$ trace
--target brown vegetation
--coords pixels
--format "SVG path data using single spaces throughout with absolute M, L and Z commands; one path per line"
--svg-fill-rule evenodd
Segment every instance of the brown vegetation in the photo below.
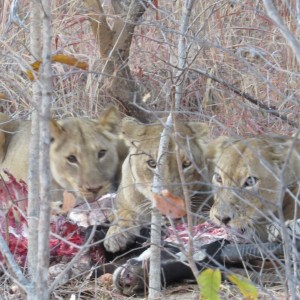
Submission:
M 184 78 L 174 78 L 175 70 L 178 24 L 181 11 L 180 1 L 160 3 L 158 9 L 150 4 L 142 17 L 138 15 L 133 21 L 138 20 L 138 27 L 135 23 L 128 29 L 134 31 L 130 53 L 127 46 L 117 44 L 120 50 L 124 46 L 123 57 L 117 57 L 118 51 L 110 54 L 111 60 L 107 62 L 107 54 L 117 37 L 113 36 L 109 44 L 98 48 L 88 21 L 90 15 L 80 1 L 73 1 L 66 3 L 58 1 L 53 6 L 53 53 L 70 55 L 89 64 L 89 72 L 57 63 L 53 63 L 55 95 L 52 108 L 57 115 L 84 114 L 95 115 L 108 103 L 112 102 L 122 106 L 127 90 L 120 86 L 111 87 L 121 81 L 114 82 L 114 76 L 98 84 L 106 73 L 112 74 L 118 70 L 105 70 L 113 68 L 113 60 L 121 59 L 125 67 L 129 66 L 133 78 L 139 87 L 138 92 L 145 106 L 154 112 L 168 111 L 172 106 L 173 87 L 181 80 L 185 80 L 185 88 L 181 103 L 182 113 L 187 116 L 208 121 L 216 128 L 217 132 L 237 134 L 278 132 L 289 133 L 294 131 L 298 121 L 299 105 L 298 106 L 299 89 L 297 84 L 299 66 L 291 50 L 277 29 L 266 15 L 262 4 L 240 4 L 236 2 L 221 2 L 212 6 L 207 0 L 196 3 L 193 11 L 192 24 L 188 33 L 189 50 L 188 55 L 190 66 L 184 74 Z M 29 33 L 13 22 L 5 32 L 5 26 L 1 26 L 1 65 L 0 86 L 2 110 L 24 115 L 29 111 L 30 94 L 30 83 L 24 73 L 34 61 L 28 50 Z M 110 32 L 115 32 L 124 22 L 117 13 L 109 5 L 103 5 L 107 27 L 112 25 Z M 282 2 L 282 16 L 295 34 L 296 29 L 287 9 Z M 26 18 L 27 4 L 20 1 L 19 17 L 29 26 Z M 1 24 L 7 24 L 9 10 L 7 6 L 1 13 Z M 274 111 L 293 123 L 291 127 L 287 121 L 273 115 Z M 128 113 L 129 107 L 123 107 L 124 111 Z
M 133 10 L 128 11 L 128 6 L 121 6 L 119 1 L 73 0 L 69 1 L 55 0 L 53 4 L 53 42 L 52 49 L 54 55 L 63 54 L 77 59 L 88 64 L 90 70 L 83 70 L 79 68 L 55 62 L 52 66 L 54 74 L 53 78 L 54 94 L 52 105 L 53 114 L 59 117 L 83 115 L 95 117 L 109 104 L 113 103 L 119 106 L 124 115 L 132 115 L 145 121 L 164 115 L 173 108 L 175 86 L 184 80 L 184 89 L 180 105 L 180 117 L 208 122 L 214 135 L 226 134 L 243 136 L 260 133 L 278 133 L 290 135 L 298 131 L 300 123 L 299 88 L 299 65 L 291 48 L 268 16 L 261 1 L 195 1 L 190 27 L 186 35 L 188 47 L 188 66 L 181 76 L 177 77 L 177 47 L 182 1 L 121 1 L 126 4 L 133 3 Z M 13 115 L 17 118 L 29 118 L 32 109 L 31 102 L 32 97 L 31 82 L 25 73 L 32 68 L 30 64 L 36 61 L 29 51 L 29 20 L 28 15 L 29 5 L 27 1 L 20 0 L 18 16 L 22 23 L 8 21 L 11 1 L 5 1 L 0 9 L 0 111 Z M 274 1 L 283 20 L 295 37 L 299 37 L 299 29 L 294 15 L 297 1 L 279 1 Z M 87 281 L 72 285 L 85 293 Z M 59 295 L 66 295 L 61 290 Z

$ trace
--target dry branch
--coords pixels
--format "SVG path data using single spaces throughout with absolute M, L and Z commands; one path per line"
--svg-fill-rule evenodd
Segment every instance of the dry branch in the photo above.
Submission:
M 31 120 L 31 132 L 29 152 L 28 188 L 28 208 L 27 212 L 28 218 L 28 268 L 31 279 L 34 280 L 36 273 L 38 241 L 38 226 L 39 204 L 39 182 L 38 175 L 39 165 L 38 161 L 39 153 L 38 149 L 39 141 L 39 124 L 37 108 L 41 95 L 40 83 L 37 80 L 32 83 L 32 92 L 31 105 L 36 109 L 32 111 Z M 41 60 L 41 23 L 41 4 L 39 0 L 31 0 L 30 5 L 30 50 L 34 60 Z
M 161 230 L 162 218 L 160 213 L 155 207 L 152 212 L 151 219 L 151 254 L 150 259 L 149 282 L 149 299 L 156 299 L 161 296 L 161 279 L 158 275 L 161 271 Z M 157 158 L 157 164 L 155 172 L 153 178 L 153 186 L 152 190 L 153 194 L 160 194 L 164 187 L 164 182 L 161 180 L 165 178 L 164 172 L 167 156 L 163 154 L 168 152 L 170 140 L 170 137 L 173 125 L 173 117 L 171 112 L 166 121 L 165 127 L 160 136 L 160 141 Z
M 42 0 L 43 22 L 43 49 L 42 58 L 43 60 L 41 76 L 42 92 L 42 96 L 41 105 L 39 111 L 39 127 L 40 131 L 39 150 L 39 168 L 40 190 L 40 210 L 39 221 L 38 244 L 39 245 L 37 254 L 38 258 L 36 285 L 36 299 L 49 299 L 48 279 L 49 257 L 50 221 L 50 215 L 51 209 L 50 205 L 51 201 L 50 194 L 51 183 L 50 160 L 49 156 L 50 142 L 50 109 L 53 89 L 52 84 L 51 53 L 51 41 L 52 37 L 51 22 L 51 0 Z
M 7 38 L 7 34 L 10 27 L 13 23 L 14 23 L 22 28 L 26 31 L 28 32 L 28 31 L 24 23 L 19 17 L 18 13 L 19 9 L 19 0 L 13 0 L 11 4 L 10 12 L 8 21 L 6 25 L 3 33 L 1 37 L 2 40 L 4 40 Z
M 99 46 L 100 56 L 104 58 L 109 56 L 109 53 L 112 48 L 113 33 L 110 27 L 107 22 L 101 3 L 99 1 L 91 0 L 84 0 L 85 4 L 88 8 L 90 12 L 89 17 L 93 33 L 96 39 L 97 46 L 98 44 Z
M 160 274 L 161 264 L 161 250 L 158 246 L 161 242 L 161 215 L 155 208 L 152 213 L 151 224 L 151 254 L 150 261 L 149 284 L 149 299 L 156 299 L 160 296 L 161 284 L 161 278 L 155 274 Z M 178 42 L 178 69 L 176 73 L 177 83 L 175 87 L 175 101 L 174 105 L 175 111 L 179 111 L 183 88 L 185 81 L 180 79 L 184 76 L 188 53 L 186 45 L 186 36 L 188 29 L 191 13 L 194 2 L 194 0 L 185 0 L 181 19 L 180 34 Z M 167 119 L 164 130 L 161 134 L 159 147 L 158 151 L 156 172 L 155 172 L 153 180 L 153 193 L 158 194 L 162 191 L 164 182 L 161 180 L 165 178 L 164 173 L 164 166 L 167 162 L 165 153 L 169 151 L 170 136 L 174 125 L 173 122 L 173 113 L 171 111 Z M 192 238 L 189 249 L 189 261 L 194 272 L 197 274 L 197 269 L 192 260 L 192 253 L 193 249 Z M 189 197 L 186 188 L 183 187 L 186 204 L 190 204 L 189 203 Z M 177 160 L 181 165 L 181 160 L 178 155 L 179 153 L 178 149 L 176 150 Z M 188 218 L 189 229 L 191 230 L 192 223 L 191 222 L 191 218 Z M 184 176 L 181 177 L 183 186 L 184 186 Z M 179 170 L 181 174 L 183 170 Z
M 175 111 L 179 111 L 183 93 L 185 82 L 184 77 L 187 64 L 188 48 L 186 42 L 186 36 L 188 32 L 191 15 L 193 6 L 195 2 L 194 0 L 185 0 L 183 4 L 183 9 L 181 18 L 180 33 L 178 43 L 178 69 L 176 73 L 177 83 L 175 87 Z M 190 212 L 191 203 L 185 180 L 183 173 L 182 166 L 178 145 L 176 143 L 176 156 L 178 167 L 180 177 L 186 206 Z M 189 239 L 187 260 L 196 278 L 198 271 L 196 266 L 193 260 L 193 240 Z M 192 217 L 190 213 L 188 213 L 187 218 L 188 229 L 190 234 L 192 235 Z M 177 137 L 176 134 L 176 119 L 174 123 L 175 135 L 175 142 Z
M 92 230 L 89 236 L 84 245 L 81 246 L 80 249 L 72 259 L 54 280 L 51 284 L 49 288 L 49 292 L 51 293 L 52 292 L 62 283 L 63 283 L 63 279 L 65 275 L 74 265 L 79 260 L 80 256 L 84 254 L 91 246 L 91 243 L 94 237 L 96 229 L 96 226 L 93 226 Z
M 298 61 L 299 64 L 300 62 L 300 44 L 298 40 L 296 39 L 295 35 L 291 33 L 291 32 L 288 28 L 284 23 L 282 19 L 279 15 L 272 2 L 273 1 L 267 0 L 263 0 L 264 4 L 265 7 L 268 15 L 274 23 L 279 29 L 281 33 L 285 39 L 292 49 Z
M 243 92 L 242 91 L 231 84 L 222 79 L 216 77 L 216 76 L 212 75 L 205 71 L 199 69 L 191 68 L 188 70 L 199 74 L 211 79 L 216 82 L 226 87 L 238 95 L 244 98 L 264 111 L 264 112 L 269 113 L 277 117 L 286 122 L 291 126 L 298 128 L 299 124 L 293 121 L 288 119 L 288 117 L 280 112 L 277 107 L 270 105 L 266 105 L 260 101 L 251 96 L 247 93 Z
M 130 48 L 135 28 L 139 20 L 144 13 L 146 8 L 146 1 L 130 0 L 124 1 L 112 0 L 111 3 L 114 9 L 116 15 L 112 26 L 109 25 L 100 0 L 83 0 L 88 11 L 88 15 L 95 38 L 99 48 L 101 59 L 105 59 L 103 71 L 104 76 L 100 81 L 101 84 L 109 81 L 110 85 L 109 91 L 112 97 L 118 100 L 125 109 L 127 115 L 132 115 L 144 123 L 152 119 L 150 112 L 139 107 L 144 107 L 138 85 L 133 78 L 128 64 L 129 60 Z
M 10 250 L 6 242 L 1 233 L 0 234 L 0 250 L 2 254 L 6 259 L 11 269 L 16 276 L 16 280 L 13 281 L 15 281 L 24 289 L 28 290 L 30 285 L 30 282 L 26 279 L 21 270 L 10 251 Z

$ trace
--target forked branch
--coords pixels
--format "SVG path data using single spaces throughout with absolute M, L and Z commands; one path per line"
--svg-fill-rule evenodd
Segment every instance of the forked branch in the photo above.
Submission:
M 112 97 L 119 101 L 125 109 L 127 114 L 135 117 L 143 122 L 150 121 L 152 118 L 149 112 L 142 107 L 144 107 L 139 87 L 133 78 L 128 64 L 129 60 L 130 48 L 135 28 L 139 20 L 146 10 L 146 1 L 130 0 L 123 1 L 115 0 L 110 0 L 115 12 L 114 19 L 111 26 L 109 25 L 100 0 L 83 0 L 88 11 L 88 15 L 96 41 L 98 45 L 101 59 L 106 59 L 103 69 L 101 83 L 109 81 L 110 86 L 109 91 Z

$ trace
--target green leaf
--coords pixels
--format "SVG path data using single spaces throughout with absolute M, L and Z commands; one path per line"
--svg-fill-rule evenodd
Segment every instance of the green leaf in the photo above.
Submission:
M 219 291 L 221 283 L 221 274 L 220 270 L 216 269 L 215 270 L 211 269 L 206 269 L 198 276 L 197 280 L 198 284 L 200 287 L 200 294 L 203 300 L 219 300 Z
M 246 278 L 242 276 L 238 275 L 227 275 L 227 277 L 230 281 L 236 285 L 245 298 L 247 300 L 256 300 L 258 297 L 258 292 L 257 288 L 253 285 L 253 283 Z

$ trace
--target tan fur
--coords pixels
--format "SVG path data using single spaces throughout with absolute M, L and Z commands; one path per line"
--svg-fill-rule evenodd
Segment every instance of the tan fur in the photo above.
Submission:
M 62 201 L 62 190 L 74 191 L 79 198 L 84 198 L 91 202 L 100 194 L 106 193 L 112 184 L 119 179 L 115 176 L 120 172 L 121 164 L 118 146 L 121 142 L 118 137 L 117 126 L 120 121 L 118 112 L 113 106 L 103 114 L 98 121 L 92 120 L 85 118 L 70 118 L 57 121 L 51 120 L 51 132 L 50 163 L 53 180 L 52 189 L 52 200 L 57 201 Z M 28 176 L 28 161 L 31 121 L 11 120 L 5 114 L 0 114 L 0 157 L 1 161 L 0 165 L 1 171 L 5 168 L 9 170 L 17 179 L 22 179 L 27 182 Z M 69 161 L 71 156 L 75 157 L 75 161 Z M 121 149 L 126 152 L 126 148 Z
M 113 220 L 113 224 L 108 231 L 104 245 L 108 251 L 115 252 L 126 248 L 126 246 L 134 240 L 135 236 L 139 234 L 141 226 L 145 225 L 149 225 L 151 208 L 153 175 L 155 169 L 155 165 L 151 167 L 150 160 L 157 161 L 157 157 L 160 137 L 163 127 L 160 123 L 147 125 L 138 123 L 137 121 L 131 118 L 123 119 L 122 127 L 122 131 L 124 135 L 130 143 L 130 147 L 129 154 L 124 162 L 122 170 L 122 180 L 118 192 L 116 202 L 117 210 Z M 208 177 L 204 160 L 205 150 L 207 137 L 209 130 L 206 124 L 195 122 L 178 122 L 177 127 L 177 131 L 179 151 L 185 180 L 191 197 L 195 191 L 200 191 L 200 193 L 192 197 L 193 212 L 208 206 L 208 199 L 210 195 L 210 187 L 206 184 Z M 167 162 L 164 166 L 164 188 L 168 189 L 172 194 L 184 198 L 177 164 L 174 139 L 171 139 L 167 156 Z M 186 167 L 190 161 L 191 165 Z
M 215 141 L 213 146 L 215 159 L 215 174 L 213 177 L 213 183 L 216 187 L 214 195 L 214 203 L 210 212 L 210 218 L 214 223 L 226 225 L 243 232 L 249 237 L 254 237 L 253 233 L 263 240 L 267 239 L 266 225 L 270 224 L 274 218 L 282 213 L 283 218 L 286 220 L 300 217 L 300 211 L 296 199 L 299 192 L 300 168 L 300 141 L 293 138 L 285 137 L 272 137 L 262 136 L 239 140 L 221 137 Z M 257 178 L 254 182 L 253 178 Z M 287 187 L 288 191 L 284 189 Z

